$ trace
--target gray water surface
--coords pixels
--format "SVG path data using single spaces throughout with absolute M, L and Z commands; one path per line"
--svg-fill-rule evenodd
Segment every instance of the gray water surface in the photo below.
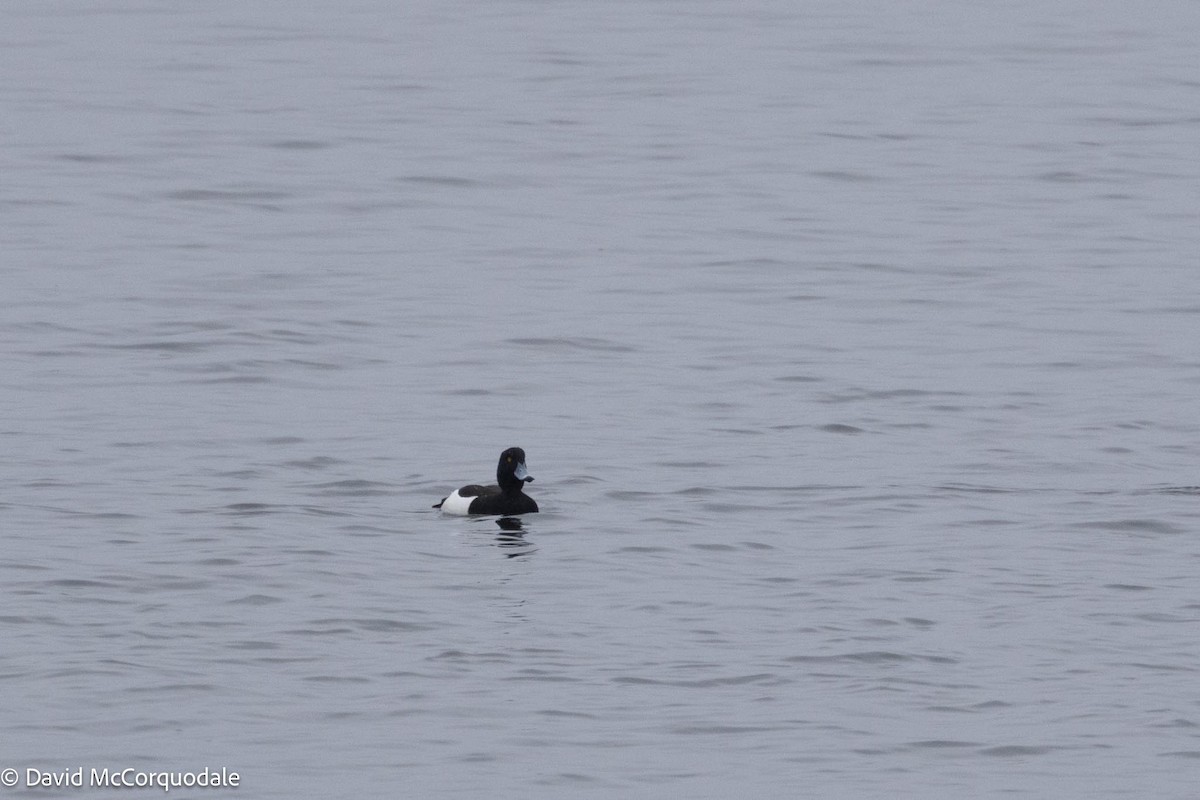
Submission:
M 237 790 L 172 790 L 169 797 L 1194 797 L 1200 782 L 1200 422 L 1200 150 L 1200 3 L 1090 3 L 494 2 L 351 3 L 6 3 L 0 13 L 0 409 L 0 767 L 20 770 L 15 796 L 74 797 L 100 790 L 25 788 L 26 769 L 238 770 Z M 457 485 L 490 480 L 499 451 L 524 446 L 541 512 L 513 532 L 488 519 L 446 519 L 429 507 Z

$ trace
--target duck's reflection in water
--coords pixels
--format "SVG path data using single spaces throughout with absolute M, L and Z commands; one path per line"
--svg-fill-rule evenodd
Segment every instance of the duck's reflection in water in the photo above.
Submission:
M 517 517 L 501 517 L 495 521 L 500 530 L 496 537 L 497 546 L 509 550 L 503 554 L 507 557 L 512 558 L 525 556 L 537 551 L 531 542 L 525 541 L 522 521 Z

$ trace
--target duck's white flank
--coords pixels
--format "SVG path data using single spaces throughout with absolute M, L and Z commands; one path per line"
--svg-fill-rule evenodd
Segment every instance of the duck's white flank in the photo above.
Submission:
M 441 506 L 441 511 L 446 514 L 459 515 L 468 515 L 471 502 L 475 497 L 464 497 L 459 494 L 459 490 L 454 490 L 444 501 Z

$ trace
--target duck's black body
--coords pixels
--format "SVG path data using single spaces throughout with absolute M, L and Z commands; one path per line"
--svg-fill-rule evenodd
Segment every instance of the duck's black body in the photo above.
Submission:
M 470 485 L 460 488 L 433 506 L 448 514 L 465 515 L 514 515 L 538 512 L 537 502 L 523 492 L 524 482 L 533 482 L 533 477 L 528 474 L 525 463 L 525 452 L 520 448 L 514 447 L 506 450 L 501 454 L 497 468 L 497 485 L 486 486 Z

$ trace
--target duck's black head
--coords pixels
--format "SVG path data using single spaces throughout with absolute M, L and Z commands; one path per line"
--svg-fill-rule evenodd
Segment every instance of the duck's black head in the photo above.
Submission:
M 503 490 L 519 492 L 524 483 L 534 481 L 533 477 L 528 474 L 525 462 L 525 452 L 520 447 L 513 447 L 507 449 L 501 454 L 497 469 L 497 482 Z

